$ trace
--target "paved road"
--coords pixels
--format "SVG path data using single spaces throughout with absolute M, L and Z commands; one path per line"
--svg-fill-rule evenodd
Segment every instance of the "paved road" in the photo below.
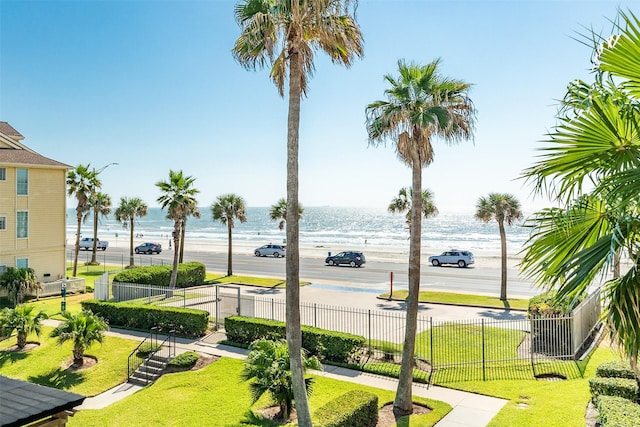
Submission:
M 393 272 L 394 289 L 407 289 L 407 264 L 403 263 L 369 260 L 363 268 L 337 267 L 326 266 L 322 260 L 315 258 L 300 258 L 300 279 L 319 285 L 337 289 L 376 293 L 389 291 L 390 273 Z M 435 267 L 424 264 L 421 273 L 421 290 L 440 290 L 491 295 L 499 295 L 500 285 L 500 269 L 475 266 L 460 268 L 453 266 Z M 233 274 L 269 277 L 285 277 L 285 258 L 261 258 L 244 254 L 234 254 L 233 259 Z M 189 260 L 201 262 L 206 265 L 208 271 L 223 273 L 227 271 L 227 253 L 216 253 L 200 251 L 187 251 L 184 257 Z M 513 297 L 521 297 L 528 298 L 541 292 L 530 281 L 520 277 L 517 270 L 511 268 L 508 273 L 508 296 Z M 98 253 L 99 262 L 126 266 L 129 260 L 128 249 L 111 247 L 107 251 Z M 139 265 L 171 264 L 173 252 L 165 251 L 158 255 L 135 255 L 135 262 Z M 90 252 L 80 252 L 79 262 L 91 256 Z

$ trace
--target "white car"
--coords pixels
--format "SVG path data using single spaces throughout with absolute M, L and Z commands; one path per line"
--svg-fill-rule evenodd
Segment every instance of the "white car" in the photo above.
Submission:
M 282 245 L 272 244 L 267 244 L 269 245 L 264 245 L 254 250 L 254 255 L 258 257 L 272 256 L 277 258 L 281 256 L 285 256 L 286 252 L 286 246 Z
M 464 268 L 471 264 L 474 264 L 474 258 L 473 254 L 469 251 L 458 250 L 456 249 L 450 249 L 452 250 L 446 251 L 439 255 L 429 256 L 429 262 L 434 266 L 440 266 L 444 264 L 456 264 L 459 268 Z

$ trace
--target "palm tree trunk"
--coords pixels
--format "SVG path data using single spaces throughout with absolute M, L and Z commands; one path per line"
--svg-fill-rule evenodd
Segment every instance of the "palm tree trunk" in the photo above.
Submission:
M 179 250 L 174 251 L 173 267 L 169 286 L 171 291 L 175 288 L 177 281 L 177 277 Z M 181 232 L 181 220 L 177 219 L 174 223 L 174 247 L 177 248 L 179 247 L 181 239 L 180 240 Z M 168 295 L 169 297 L 173 295 Z
M 295 34 L 298 27 L 294 26 L 289 38 L 290 47 L 289 52 L 290 69 L 289 88 L 289 100 L 287 146 L 287 201 L 286 224 L 287 251 L 286 262 L 286 334 L 290 357 L 290 363 L 293 391 L 298 422 L 301 427 L 311 427 L 312 423 L 304 379 L 304 369 L 302 361 L 302 344 L 300 318 L 299 263 L 299 238 L 298 189 L 299 185 L 298 176 L 298 157 L 301 92 L 301 60 L 297 47 L 292 41 L 301 35 Z M 299 19 L 298 2 L 291 2 L 293 19 Z
M 227 220 L 228 230 L 228 261 L 227 276 L 232 276 L 232 231 L 231 222 Z
M 84 362 L 84 351 L 85 349 L 83 345 L 79 344 L 74 344 L 73 353 L 74 364 L 77 366 L 82 366 Z
M 79 250 L 80 233 L 81 227 L 82 216 L 82 212 L 79 207 L 76 209 L 77 217 L 77 227 L 75 244 L 74 251 L 74 257 L 73 270 L 72 277 L 75 277 L 77 272 L 77 266 Z
M 22 349 L 26 346 L 27 340 L 27 333 L 19 331 L 18 330 L 17 337 L 17 347 L 21 349 Z
M 500 301 L 507 301 L 507 257 L 506 234 L 504 225 L 504 221 L 498 221 L 501 243 L 501 282 Z
M 97 240 L 98 218 L 98 213 L 97 209 L 94 208 L 93 230 L 93 237 L 92 256 L 90 264 L 93 265 L 97 264 L 96 254 L 97 250 Z
M 422 165 L 419 159 L 414 159 L 412 169 L 412 201 L 408 279 L 409 291 L 407 299 L 405 334 L 401 367 L 396 395 L 394 402 L 394 411 L 403 414 L 409 414 L 413 412 L 412 385 L 414 364 L 415 344 L 417 329 L 418 297 L 420 288 L 421 250 L 422 190 Z
M 183 263 L 184 250 L 184 246 L 186 230 L 186 218 L 184 218 L 182 223 L 181 232 L 180 244 L 179 257 L 179 263 Z
M 130 259 L 129 264 L 130 266 L 134 266 L 134 218 L 133 215 L 130 219 Z

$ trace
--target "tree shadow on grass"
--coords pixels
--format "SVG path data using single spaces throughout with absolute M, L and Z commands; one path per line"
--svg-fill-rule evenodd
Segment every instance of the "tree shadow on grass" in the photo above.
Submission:
M 279 423 L 272 420 L 266 419 L 250 410 L 245 413 L 245 417 L 238 426 L 248 426 L 271 427 L 276 427 L 281 426 L 285 423 Z
M 73 372 L 59 368 L 55 368 L 43 374 L 29 377 L 27 381 L 34 383 L 63 390 L 66 390 L 85 381 L 85 377 L 83 373 Z
M 17 352 L 1 351 L 0 354 L 0 369 L 6 364 L 12 364 L 22 360 L 26 359 L 28 355 L 26 352 Z

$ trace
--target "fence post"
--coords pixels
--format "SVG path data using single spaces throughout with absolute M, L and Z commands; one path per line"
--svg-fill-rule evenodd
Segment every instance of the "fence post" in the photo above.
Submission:
M 485 343 L 485 320 L 483 317 L 482 322 L 482 335 L 481 333 L 482 340 L 482 367 L 483 381 L 486 381 L 486 370 Z
M 216 326 L 216 330 L 220 329 L 219 328 L 219 287 L 217 284 L 215 287 L 215 310 Z
M 317 327 L 317 303 L 314 303 L 313 307 L 314 323 L 314 327 Z
M 368 331 L 369 345 L 369 349 L 371 349 L 372 332 L 372 328 L 371 311 L 369 308 L 368 313 Z
M 271 312 L 272 310 L 271 320 L 275 320 L 275 309 L 274 300 L 272 297 L 271 302 Z

